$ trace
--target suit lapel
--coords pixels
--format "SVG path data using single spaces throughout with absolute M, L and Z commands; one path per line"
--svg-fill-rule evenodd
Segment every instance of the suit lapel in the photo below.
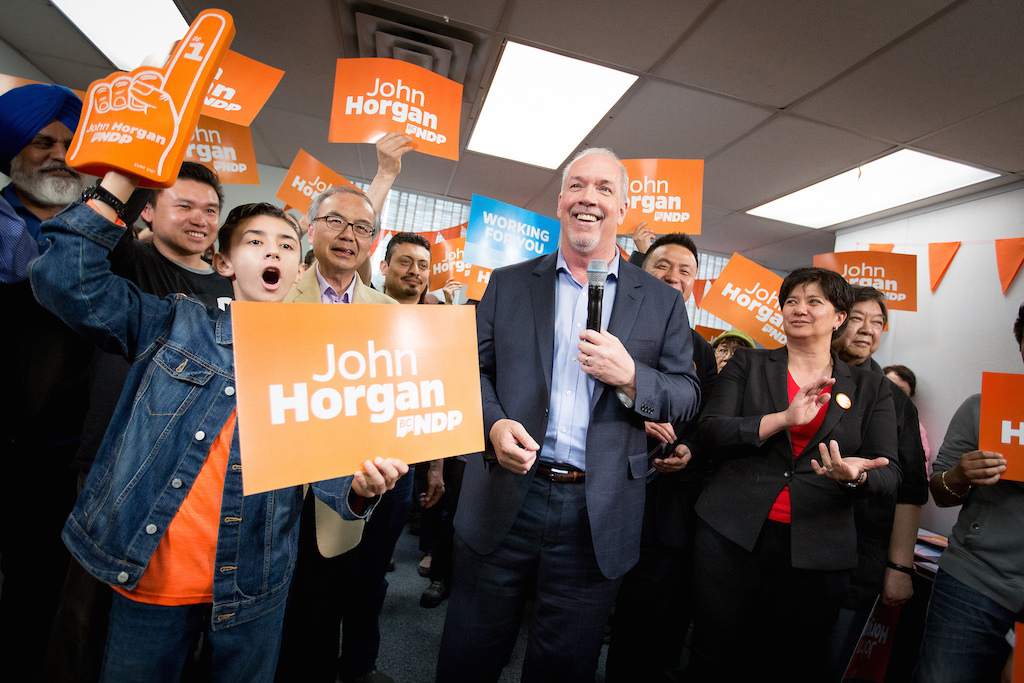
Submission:
M 784 346 L 771 352 L 768 357 L 768 361 L 765 365 L 766 381 L 773 407 L 776 412 L 783 412 L 789 407 L 788 388 L 788 352 Z
M 631 334 L 639 311 L 644 299 L 643 283 L 636 270 L 632 269 L 624 260 L 620 260 L 618 279 L 616 285 L 616 292 L 611 316 L 607 331 L 624 343 Z M 600 398 L 604 393 L 608 386 L 601 382 L 597 382 L 591 400 L 590 407 L 592 411 Z
M 813 447 L 813 452 L 817 455 L 817 444 L 832 431 L 847 409 L 839 405 L 836 399 L 840 394 L 844 394 L 849 399 L 853 399 L 855 384 L 852 379 L 849 366 L 839 360 L 833 352 L 832 356 L 833 366 L 833 375 L 837 380 L 831 388 L 831 397 L 825 417 L 822 423 L 802 455 Z
M 531 299 L 535 329 L 535 341 L 540 362 L 540 370 L 546 385 L 546 393 L 550 394 L 553 363 L 555 300 L 556 275 L 555 268 L 557 252 L 539 260 L 533 271 L 530 285 Z

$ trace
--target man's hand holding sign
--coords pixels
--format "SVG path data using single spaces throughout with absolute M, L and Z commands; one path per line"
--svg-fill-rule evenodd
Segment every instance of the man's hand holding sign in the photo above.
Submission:
M 232 19 L 227 13 L 217 10 L 208 10 L 201 13 L 180 42 L 163 68 L 141 67 L 128 74 L 118 73 L 90 85 L 84 111 L 67 161 L 71 166 L 87 174 L 103 177 L 107 171 L 113 170 L 138 179 L 138 184 L 148 187 L 168 187 L 174 182 L 199 115 L 203 97 L 235 33 Z

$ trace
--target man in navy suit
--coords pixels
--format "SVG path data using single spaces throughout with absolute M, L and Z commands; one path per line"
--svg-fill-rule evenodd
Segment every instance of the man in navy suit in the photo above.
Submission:
M 638 559 L 648 461 L 644 421 L 667 422 L 693 417 L 699 402 L 688 321 L 680 293 L 619 258 L 614 237 L 627 212 L 627 171 L 609 149 L 586 149 L 565 168 L 557 212 L 562 227 L 558 252 L 494 271 L 477 313 L 486 451 L 467 462 L 457 516 L 455 573 L 438 664 L 438 681 L 496 681 L 512 652 L 527 601 L 533 602 L 528 646 L 522 672 L 523 681 L 593 681 L 605 626 L 622 576 Z M 591 259 L 606 260 L 609 273 L 603 296 L 601 331 L 587 330 L 588 297 L 585 274 Z

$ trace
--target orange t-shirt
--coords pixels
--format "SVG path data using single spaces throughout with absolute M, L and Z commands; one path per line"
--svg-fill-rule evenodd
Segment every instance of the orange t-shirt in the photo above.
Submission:
M 207 457 L 196 479 L 177 512 L 168 526 L 139 582 L 133 591 L 113 585 L 114 590 L 133 600 L 149 604 L 175 606 L 213 602 L 213 582 L 219 522 L 224 483 L 237 412 L 233 411 L 211 447 Z
M 796 459 L 808 444 L 822 423 L 827 411 L 828 403 L 821 407 L 816 415 L 808 424 L 791 428 L 789 431 L 794 460 Z M 769 513 L 768 518 L 773 521 L 785 523 L 791 523 L 791 503 L 789 490 L 787 485 L 777 497 Z M 791 374 L 787 373 L 787 385 L 789 402 L 791 403 L 800 389 Z

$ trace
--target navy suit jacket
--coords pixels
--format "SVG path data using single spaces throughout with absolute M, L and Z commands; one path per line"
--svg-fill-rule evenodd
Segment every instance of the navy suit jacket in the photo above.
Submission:
M 633 409 L 626 408 L 611 387 L 598 382 L 593 394 L 586 452 L 586 501 L 594 549 L 601 572 L 610 579 L 623 575 L 638 559 L 647 466 L 644 420 L 663 422 L 689 418 L 698 411 L 699 391 L 692 360 L 692 344 L 684 302 L 676 290 L 621 260 L 614 305 L 607 331 L 619 338 L 636 363 L 636 395 Z M 468 459 L 455 524 L 458 533 L 474 552 L 488 554 L 497 548 L 514 523 L 536 469 L 536 463 L 527 475 L 516 474 L 498 465 L 488 435 L 495 422 L 506 417 L 520 422 L 535 440 L 543 445 L 548 420 L 554 341 L 554 322 L 557 254 L 552 254 L 494 271 L 477 311 L 477 320 L 486 452 Z
M 758 439 L 761 419 L 766 414 L 785 410 L 789 404 L 787 384 L 788 350 L 784 347 L 773 350 L 739 349 L 719 374 L 698 422 L 698 438 L 704 453 L 714 459 L 718 467 L 696 503 L 698 516 L 730 541 L 752 552 L 775 499 L 784 487 L 789 486 L 792 510 L 791 533 L 792 567 L 805 569 L 840 570 L 856 568 L 858 560 L 853 501 L 855 497 L 892 495 L 902 480 L 896 449 L 896 424 L 890 383 L 884 377 L 846 364 L 832 353 L 834 385 L 822 425 L 795 460 L 788 430 L 778 432 L 762 442 Z M 869 471 L 865 485 L 854 490 L 812 471 L 811 460 L 821 461 L 817 444 L 837 440 L 842 456 L 888 457 L 890 465 Z

